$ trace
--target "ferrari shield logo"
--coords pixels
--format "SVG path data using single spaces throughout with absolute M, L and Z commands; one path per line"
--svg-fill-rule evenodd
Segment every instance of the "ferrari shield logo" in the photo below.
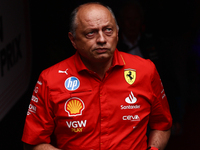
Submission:
M 135 82 L 136 76 L 136 70 L 132 69 L 125 69 L 124 72 L 124 77 L 127 83 L 131 85 Z

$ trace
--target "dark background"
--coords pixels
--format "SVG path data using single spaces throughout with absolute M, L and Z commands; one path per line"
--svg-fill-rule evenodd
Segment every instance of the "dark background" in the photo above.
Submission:
M 22 144 L 21 140 L 23 129 L 25 119 L 34 86 L 41 71 L 50 66 L 62 60 L 71 56 L 75 52 L 67 36 L 68 31 L 69 15 L 74 8 L 80 4 L 88 1 L 84 0 L 80 1 L 80 0 L 30 0 L 29 4 L 31 28 L 32 48 L 32 74 L 29 86 L 26 92 L 3 119 L 0 123 L 0 149 L 11 150 L 13 149 L 18 150 L 22 150 Z M 150 2 L 147 0 L 140 0 L 147 13 L 146 18 L 147 29 L 158 37 L 165 38 L 178 38 L 183 37 L 189 34 L 189 39 L 187 36 L 186 40 L 189 44 L 191 46 L 199 28 L 199 0 L 185 0 L 181 1 L 171 0 L 151 0 Z M 200 110 L 199 97 L 194 94 L 188 94 L 188 95 L 185 107 L 185 112 L 183 116 L 183 124 L 181 133 L 177 135 L 172 135 L 166 150 L 175 150 L 179 149 L 181 150 L 196 149 L 200 148 L 199 143 Z M 178 52 L 178 57 L 183 58 L 183 64 L 186 64 L 184 69 L 188 69 L 189 65 L 189 73 L 191 72 L 198 76 L 198 73 L 191 69 L 195 68 L 191 61 L 187 61 L 189 60 L 187 53 L 191 51 L 189 50 Z M 108 5 L 117 13 L 121 1 L 105 0 L 100 2 L 102 2 Z M 191 83 L 194 89 L 193 83 L 198 83 L 195 79 L 191 80 L 189 76 L 186 80 Z M 199 84 L 195 88 L 199 89 Z

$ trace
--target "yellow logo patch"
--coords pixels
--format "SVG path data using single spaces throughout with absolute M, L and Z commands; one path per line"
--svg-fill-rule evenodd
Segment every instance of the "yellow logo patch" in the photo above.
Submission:
M 65 110 L 68 114 L 70 116 L 77 116 L 82 115 L 82 111 L 83 111 L 85 107 L 83 101 L 80 99 L 76 97 L 74 97 L 70 99 L 65 103 Z
M 136 70 L 134 69 L 125 69 L 124 72 L 124 77 L 127 83 L 131 85 L 135 82 L 136 78 Z

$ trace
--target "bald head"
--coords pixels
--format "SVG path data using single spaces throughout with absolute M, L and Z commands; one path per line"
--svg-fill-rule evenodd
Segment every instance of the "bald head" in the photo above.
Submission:
M 98 17 L 96 12 L 98 11 L 99 12 L 107 11 L 109 15 L 111 15 L 115 22 L 118 29 L 118 27 L 117 22 L 115 18 L 114 14 L 110 7 L 106 6 L 105 6 L 102 4 L 98 2 L 90 2 L 92 3 L 88 3 L 81 5 L 74 9 L 74 10 L 71 14 L 70 27 L 70 31 L 75 38 L 76 33 L 76 29 L 78 25 L 80 22 L 80 18 L 85 17 L 86 17 L 88 16 L 87 20 L 88 19 L 93 19 L 88 17 L 90 17 L 92 17 L 93 14 L 94 17 Z

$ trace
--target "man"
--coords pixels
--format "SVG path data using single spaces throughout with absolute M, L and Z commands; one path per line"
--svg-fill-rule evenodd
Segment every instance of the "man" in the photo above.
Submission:
M 94 150 L 98 149 L 121 150 L 144 150 L 148 147 L 153 150 L 164 149 L 170 136 L 170 129 L 172 122 L 166 97 L 158 74 L 152 62 L 136 56 L 117 51 L 116 47 L 118 40 L 118 27 L 111 9 L 98 3 L 87 3 L 80 6 L 73 11 L 72 16 L 71 30 L 69 33 L 69 37 L 74 47 L 77 51 L 75 55 L 47 69 L 42 72 L 37 83 L 30 103 L 23 134 L 22 140 L 25 144 L 25 149 L 41 150 L 45 149 L 52 150 L 56 150 L 60 149 L 67 150 L 71 149 L 76 150 Z M 152 130 L 149 137 L 147 146 L 146 131 L 148 122 Z

